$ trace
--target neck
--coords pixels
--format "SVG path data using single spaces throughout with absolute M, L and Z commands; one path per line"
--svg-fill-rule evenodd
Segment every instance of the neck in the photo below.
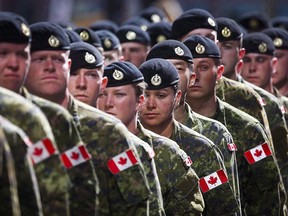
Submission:
M 187 99 L 187 103 L 189 104 L 193 111 L 204 116 L 209 117 L 213 116 L 215 114 L 217 107 L 217 102 L 216 97 L 214 94 L 212 97 L 205 99 L 207 98 L 199 98 L 193 99 L 195 98 L 188 100 L 190 99 Z
M 137 124 L 137 120 L 136 116 L 135 116 L 132 121 L 131 121 L 127 124 L 125 124 L 125 125 L 129 131 L 135 135 L 138 133 Z
M 236 76 L 237 78 L 236 73 L 235 71 L 231 72 L 227 72 L 224 74 L 222 75 L 229 79 L 236 81 Z
M 70 94 L 68 90 L 68 88 L 65 93 L 66 94 L 60 95 L 46 95 L 42 97 L 48 100 L 58 104 L 62 106 L 67 109 L 69 104 L 69 94 Z
M 184 103 L 180 103 L 182 104 L 178 106 L 174 111 L 174 117 L 177 121 L 181 123 L 185 122 L 186 116 L 185 103 L 183 102 Z
M 282 95 L 287 96 L 288 94 L 288 80 L 286 79 L 276 84 L 275 85 L 275 86 L 279 91 Z
M 273 94 L 273 89 L 272 78 L 268 85 L 264 86 L 263 89 L 267 91 L 272 94 Z
M 150 130 L 155 133 L 165 137 L 170 138 L 172 134 L 173 130 L 173 124 L 172 117 L 169 121 L 165 122 L 160 125 L 154 125 L 156 126 L 152 125 L 154 126 L 146 125 L 145 123 L 141 122 L 143 125 L 143 127 L 149 130 Z

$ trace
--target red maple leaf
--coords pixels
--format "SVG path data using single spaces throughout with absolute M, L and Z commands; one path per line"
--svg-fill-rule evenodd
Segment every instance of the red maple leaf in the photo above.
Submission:
M 254 154 L 256 157 L 260 157 L 262 154 L 262 150 L 259 150 L 257 148 Z
M 37 148 L 37 146 L 34 150 L 33 154 L 37 156 L 40 156 L 42 154 L 43 150 L 42 148 Z
M 73 152 L 72 151 L 71 157 L 72 159 L 77 160 L 79 159 L 79 153 Z
M 215 184 L 217 181 L 217 177 L 210 176 L 209 180 L 208 181 L 209 184 Z
M 127 162 L 127 158 L 120 157 L 119 161 L 117 162 L 121 165 L 125 165 Z

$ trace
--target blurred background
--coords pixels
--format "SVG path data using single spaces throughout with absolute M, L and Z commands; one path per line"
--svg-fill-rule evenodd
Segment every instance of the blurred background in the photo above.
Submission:
M 119 24 L 120 24 L 130 17 L 137 15 L 142 9 L 152 5 L 157 6 L 164 10 L 168 18 L 172 21 L 182 13 L 182 12 L 191 8 L 202 8 L 207 10 L 215 17 L 224 16 L 232 18 L 236 20 L 242 14 L 249 11 L 256 10 L 264 12 L 271 18 L 278 16 L 288 16 L 288 0 L 157 0 L 76 0 L 0 0 L 0 10 L 5 11 L 9 11 L 18 13 L 26 18 L 30 24 L 40 21 L 48 21 L 74 23 L 78 26 L 82 26 L 86 27 L 97 20 L 106 19 L 110 19 Z

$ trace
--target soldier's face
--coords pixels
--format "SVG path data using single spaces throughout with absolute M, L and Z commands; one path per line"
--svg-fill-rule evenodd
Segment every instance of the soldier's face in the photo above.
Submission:
M 137 99 L 135 89 L 132 84 L 128 85 L 113 87 L 109 87 L 104 89 L 101 93 L 97 102 L 98 108 L 103 111 L 114 116 L 122 121 L 122 123 L 126 125 L 127 128 L 133 127 L 133 123 L 135 128 L 135 121 L 137 114 L 137 112 L 144 101 L 144 95 L 143 95 L 138 98 Z
M 200 35 L 208 38 L 216 42 L 215 43 L 217 42 L 217 32 L 215 30 L 202 28 L 197 28 L 199 29 L 195 29 L 191 31 L 179 39 L 181 41 L 183 41 L 189 37 L 189 36 L 194 35 Z
M 145 92 L 146 96 L 146 100 L 145 103 L 140 110 L 139 114 L 140 120 L 144 127 L 145 127 L 153 131 L 155 130 L 152 128 L 156 128 L 167 127 L 173 118 L 173 113 L 174 109 L 178 104 L 180 101 L 181 96 L 181 92 L 179 89 L 175 94 L 175 90 L 171 87 L 167 87 L 162 89 L 156 90 L 146 90 Z
M 70 93 L 77 99 L 83 102 L 95 107 L 97 98 L 98 98 L 101 89 L 105 88 L 107 81 L 107 77 L 103 78 L 102 75 L 103 71 L 103 67 L 97 67 L 99 68 L 91 69 L 86 69 L 82 68 L 77 70 L 70 74 L 69 82 L 68 87 Z
M 273 85 L 274 85 L 278 88 L 280 88 L 287 83 L 288 75 L 288 50 L 283 50 L 277 49 L 276 51 L 276 55 L 278 62 L 277 66 L 276 71 L 272 76 Z
M 133 64 L 137 67 L 139 67 L 146 59 L 147 54 L 149 50 L 150 49 L 146 46 L 142 44 L 134 42 L 126 42 L 121 44 L 122 48 L 122 52 L 124 59 L 122 60 L 127 61 Z
M 26 44 L 1 43 L 0 44 L 0 86 L 4 87 L 17 93 L 19 93 L 19 91 L 25 80 L 30 63 L 30 45 Z
M 241 72 L 242 77 L 247 81 L 256 85 L 264 89 L 269 90 L 269 88 L 273 72 L 276 67 L 277 60 L 271 56 L 269 55 L 260 54 L 256 53 L 249 53 L 244 56 L 243 61 L 244 63 L 243 68 Z
M 108 64 L 112 64 L 111 63 L 120 61 L 122 57 L 118 50 L 113 50 L 109 51 L 105 51 L 103 52 L 104 60 L 104 66 L 107 66 Z
M 68 57 L 69 55 L 69 51 L 36 51 L 31 54 L 31 63 L 25 85 L 31 93 L 39 96 L 48 99 L 52 97 L 63 97 L 67 91 L 68 80 L 69 78 L 69 73 L 71 61 Z

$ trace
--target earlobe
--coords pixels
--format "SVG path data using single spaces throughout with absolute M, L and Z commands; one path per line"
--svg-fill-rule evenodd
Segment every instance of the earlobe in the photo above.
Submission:
M 101 89 L 101 90 L 105 89 L 108 83 L 108 78 L 106 76 L 102 78 Z
M 220 65 L 219 67 L 218 65 L 217 72 L 217 79 L 218 81 L 221 77 L 224 71 L 224 65 Z
M 145 96 L 144 95 L 140 95 L 137 102 L 138 103 L 136 109 L 138 112 L 144 104 L 145 102 Z
M 196 74 L 194 73 L 192 73 L 190 79 L 189 83 L 189 87 L 193 86 L 195 84 L 196 80 Z

